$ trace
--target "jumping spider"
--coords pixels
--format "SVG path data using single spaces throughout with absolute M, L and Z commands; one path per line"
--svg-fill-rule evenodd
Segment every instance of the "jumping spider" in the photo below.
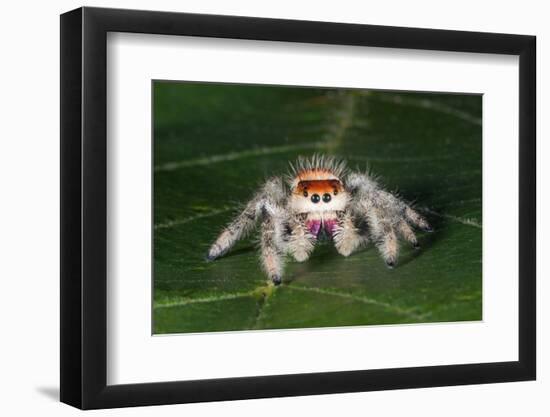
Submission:
M 415 247 L 420 248 L 412 226 L 428 231 L 433 231 L 426 220 L 397 196 L 385 191 L 371 174 L 348 171 L 344 162 L 331 157 L 315 155 L 309 159 L 299 158 L 287 178 L 277 177 L 268 180 L 248 203 L 240 214 L 226 226 L 208 251 L 207 260 L 213 260 L 225 254 L 238 240 L 242 238 L 261 220 L 261 234 L 260 243 L 262 264 L 273 285 L 280 285 L 282 277 L 284 255 L 290 254 L 299 262 L 307 261 L 316 243 L 325 235 L 332 240 L 337 251 L 344 256 L 348 256 L 372 239 L 389 268 L 394 268 L 398 255 L 398 237 L 405 239 Z

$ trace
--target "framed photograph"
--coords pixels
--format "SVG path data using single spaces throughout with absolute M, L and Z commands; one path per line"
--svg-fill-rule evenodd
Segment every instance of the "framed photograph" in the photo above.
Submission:
M 531 36 L 226 16 L 93 8 L 81 8 L 61 15 L 61 401 L 85 409 L 534 380 L 536 375 L 535 254 L 536 241 L 535 142 L 535 37 Z

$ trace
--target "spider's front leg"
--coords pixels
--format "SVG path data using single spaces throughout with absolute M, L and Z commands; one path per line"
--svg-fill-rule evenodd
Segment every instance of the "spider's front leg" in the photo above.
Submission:
M 267 181 L 260 190 L 246 205 L 240 214 L 226 226 L 209 249 L 206 258 L 211 261 L 216 259 L 222 256 L 234 246 L 237 241 L 246 236 L 249 231 L 255 226 L 258 220 L 263 214 L 272 212 L 273 208 L 283 203 L 286 197 L 282 180 L 279 178 L 274 178 Z
M 333 239 L 335 247 L 340 254 L 346 257 L 350 255 L 355 251 L 369 242 L 365 232 L 356 227 L 352 214 L 348 211 L 339 213 L 337 225 L 333 233 Z
M 287 250 L 294 258 L 297 262 L 303 262 L 309 259 L 310 255 L 314 248 L 316 237 L 310 233 L 305 223 L 305 219 L 299 215 L 295 215 L 290 219 L 289 224 L 290 233 Z

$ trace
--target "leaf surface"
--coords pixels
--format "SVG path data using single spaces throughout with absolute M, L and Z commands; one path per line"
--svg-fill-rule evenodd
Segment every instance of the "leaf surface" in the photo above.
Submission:
M 154 333 L 178 333 L 191 332 L 481 320 L 482 310 L 482 185 L 481 96 L 472 95 L 436 94 L 233 85 L 223 85 L 155 82 L 154 100 Z M 274 289 L 266 284 L 266 278 L 260 267 L 257 249 L 257 230 L 225 256 L 211 263 L 203 261 L 206 251 L 219 232 L 266 178 L 286 173 L 289 161 L 315 152 L 337 155 L 347 160 L 350 167 L 364 169 L 369 165 L 389 190 L 397 190 L 407 201 L 414 201 L 436 230 L 430 234 L 418 233 L 422 249 L 416 252 L 403 243 L 397 268 L 389 271 L 372 245 L 347 258 L 339 256 L 330 244 L 317 247 L 309 261 L 300 264 L 288 259 L 283 285 Z

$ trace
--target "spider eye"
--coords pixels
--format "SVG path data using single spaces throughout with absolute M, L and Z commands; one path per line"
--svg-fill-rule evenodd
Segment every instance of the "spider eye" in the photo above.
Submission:
M 325 203 L 329 203 L 331 200 L 331 195 L 329 193 L 325 193 L 323 196 L 323 200 Z
M 318 194 L 313 194 L 311 197 L 311 201 L 316 204 L 317 203 L 319 202 L 321 198 L 320 197 Z
M 334 189 L 334 193 L 333 191 L 334 195 L 336 195 L 338 194 L 338 190 L 336 189 Z
M 306 189 L 305 191 L 304 189 L 303 194 L 304 197 L 308 197 L 308 193 Z

